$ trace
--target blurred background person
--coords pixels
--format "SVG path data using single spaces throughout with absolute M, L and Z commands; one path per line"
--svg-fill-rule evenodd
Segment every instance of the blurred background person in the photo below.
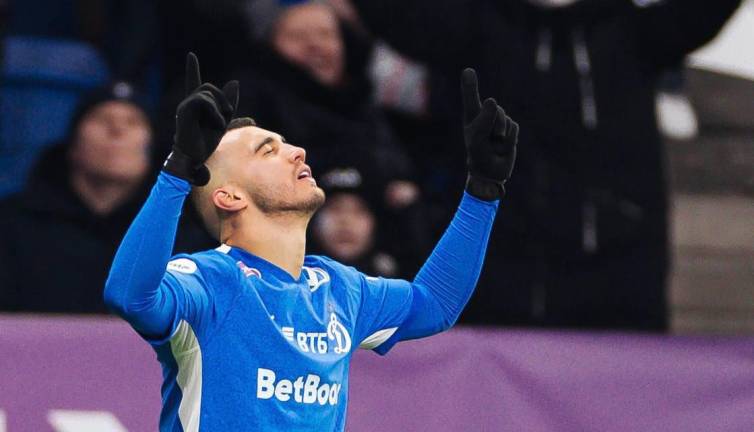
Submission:
M 116 247 L 144 200 L 153 175 L 153 134 L 145 99 L 128 83 L 119 82 L 96 90 L 85 97 L 74 116 L 67 139 L 49 148 L 36 164 L 28 185 L 22 192 L 5 200 L 0 204 L 3 229 L 0 233 L 0 291 L 0 309 L 16 311 L 105 313 L 105 308 L 100 294 Z M 178 240 L 179 248 L 191 243 L 186 234 Z
M 374 200 L 368 195 L 376 193 L 367 184 L 361 173 L 355 167 L 332 169 L 319 177 L 319 185 L 326 193 L 326 202 L 314 218 L 310 232 L 310 249 L 316 253 L 331 257 L 345 264 L 353 266 L 370 275 L 394 278 L 405 276 L 397 259 L 390 254 L 380 250 L 379 243 L 381 228 L 385 229 L 388 225 L 385 220 L 378 219 L 379 213 L 372 208 Z
M 370 30 L 403 52 L 453 77 L 467 64 L 480 70 L 480 82 L 521 122 L 520 173 L 510 184 L 491 247 L 478 291 L 463 318 L 467 323 L 560 326 L 588 328 L 625 328 L 664 331 L 668 324 L 666 284 L 670 261 L 668 247 L 668 199 L 663 149 L 655 115 L 655 90 L 660 72 L 678 65 L 685 55 L 712 39 L 739 5 L 739 0 L 706 1 L 550 0 L 497 0 L 493 1 L 353 0 L 360 17 Z
M 68 139 L 44 153 L 34 169 L 27 188 L 4 204 L 8 224 L 2 235 L 3 258 L 0 263 L 12 277 L 2 280 L 3 290 L 13 292 L 18 310 L 104 311 L 96 294 L 101 288 L 112 253 L 117 245 L 118 235 L 124 232 L 139 204 L 145 197 L 142 191 L 150 170 L 150 148 L 152 131 L 144 104 L 129 84 L 122 82 L 94 92 L 84 99 L 72 122 Z

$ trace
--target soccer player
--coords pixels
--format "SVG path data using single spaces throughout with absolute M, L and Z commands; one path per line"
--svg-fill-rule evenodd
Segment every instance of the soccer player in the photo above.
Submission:
M 325 198 L 305 162 L 306 151 L 286 141 L 280 134 L 257 127 L 250 118 L 234 119 L 239 83 L 232 81 L 221 90 L 209 83 L 201 84 L 197 58 L 190 53 L 187 62 L 187 96 L 177 108 L 175 144 L 149 197 L 127 233 L 114 260 L 104 294 L 107 304 L 134 327 L 154 348 L 163 369 L 161 431 L 229 431 L 250 430 L 343 431 L 345 424 L 349 365 L 352 352 L 359 347 L 385 354 L 397 342 L 436 334 L 452 326 L 471 295 L 479 275 L 496 210 L 515 161 L 518 127 L 491 98 L 480 103 L 475 72 L 468 68 L 462 75 L 465 138 L 469 173 L 465 193 L 450 225 L 414 281 L 374 278 L 322 256 L 305 256 L 305 233 L 309 220 Z M 217 249 L 170 258 L 182 203 L 190 193 L 207 227 L 222 244 Z

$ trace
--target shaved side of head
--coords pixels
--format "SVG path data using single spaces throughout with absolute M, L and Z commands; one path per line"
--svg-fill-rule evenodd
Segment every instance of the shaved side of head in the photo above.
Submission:
M 229 129 L 223 137 L 216 150 L 205 163 L 210 173 L 210 181 L 204 186 L 195 186 L 192 190 L 190 198 L 208 232 L 217 240 L 222 242 L 222 222 L 226 215 L 224 211 L 218 208 L 213 201 L 212 195 L 215 190 L 231 181 L 228 176 L 233 160 L 233 149 L 238 143 L 241 128 L 254 125 L 249 124 Z
M 217 241 L 222 242 L 221 233 L 221 211 L 213 204 L 211 194 L 216 188 L 215 176 L 210 167 L 211 176 L 210 181 L 207 185 L 199 187 L 194 187 L 191 192 L 190 198 L 200 218 L 209 234 Z

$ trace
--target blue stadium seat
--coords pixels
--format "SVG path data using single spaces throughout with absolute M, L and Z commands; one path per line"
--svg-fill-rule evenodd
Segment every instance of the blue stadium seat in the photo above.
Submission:
M 90 45 L 78 41 L 31 37 L 7 37 L 4 42 L 3 64 L 0 70 L 0 197 L 19 190 L 25 183 L 29 168 L 40 151 L 49 145 L 63 138 L 70 119 L 81 95 L 90 89 L 106 83 L 109 75 L 108 69 L 99 52 Z
M 31 169 L 38 156 L 37 152 L 4 152 L 0 153 L 0 199 L 23 189 L 26 180 Z

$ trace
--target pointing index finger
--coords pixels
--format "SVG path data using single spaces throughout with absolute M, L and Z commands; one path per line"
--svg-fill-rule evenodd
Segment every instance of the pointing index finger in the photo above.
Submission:
M 475 70 L 471 68 L 466 68 L 462 74 L 462 83 L 461 87 L 464 116 L 464 121 L 467 123 L 471 122 L 479 113 L 481 109 L 481 104 L 479 95 L 477 78 Z
M 186 63 L 186 75 L 185 77 L 186 95 L 189 95 L 191 93 L 201 85 L 201 79 L 199 65 L 198 60 L 196 56 L 193 52 L 189 52 L 187 56 Z

